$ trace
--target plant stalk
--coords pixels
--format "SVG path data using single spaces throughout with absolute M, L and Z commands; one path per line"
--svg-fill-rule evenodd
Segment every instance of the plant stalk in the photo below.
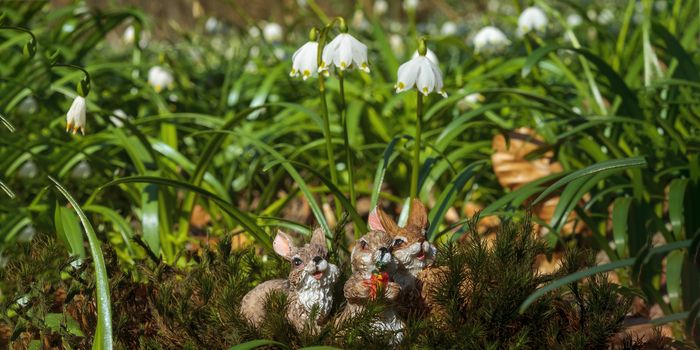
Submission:
M 321 101 L 323 121 L 324 135 L 326 147 L 326 151 L 330 170 L 331 181 L 338 186 L 338 178 L 332 142 L 332 137 L 330 129 L 330 124 L 328 108 L 326 98 L 326 91 L 324 77 L 319 73 L 318 79 L 318 83 Z M 340 217 L 341 204 L 338 198 L 334 197 L 336 217 Z
M 347 110 L 344 86 L 344 75 L 342 71 L 338 71 L 338 75 L 340 98 L 340 113 L 343 130 L 344 147 L 346 158 L 346 166 L 348 177 L 349 200 L 354 209 L 356 206 L 354 171 L 354 162 L 351 148 L 349 143 L 349 139 L 347 115 Z M 359 229 L 356 224 L 354 226 L 355 237 L 359 239 L 360 233 Z
M 354 163 L 351 149 L 349 143 L 349 139 L 347 115 L 347 109 L 344 88 L 344 77 L 342 72 L 339 72 L 338 76 L 340 96 L 340 108 L 341 122 L 343 126 L 343 134 L 346 157 L 346 163 L 348 175 L 350 201 L 354 208 L 356 202 L 354 184 Z
M 420 154 L 421 134 L 422 128 L 423 106 L 423 96 L 420 91 L 416 91 L 417 95 L 416 126 L 416 131 L 414 145 L 414 151 L 412 167 L 412 171 L 410 187 L 410 197 L 411 201 L 418 197 L 418 179 L 420 163 Z M 410 213 L 410 207 L 409 210 Z

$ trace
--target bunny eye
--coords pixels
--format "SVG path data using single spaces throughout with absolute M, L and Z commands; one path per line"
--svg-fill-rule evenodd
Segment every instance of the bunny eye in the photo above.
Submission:
M 394 240 L 393 245 L 393 246 L 397 246 L 401 245 L 406 242 L 403 239 L 399 238 L 398 238 Z
M 294 258 L 292 261 L 292 262 L 294 265 L 295 266 L 300 266 L 302 264 L 302 260 L 299 258 Z
M 360 247 L 364 250 L 365 248 L 366 250 L 368 245 L 366 241 L 362 240 L 360 242 Z

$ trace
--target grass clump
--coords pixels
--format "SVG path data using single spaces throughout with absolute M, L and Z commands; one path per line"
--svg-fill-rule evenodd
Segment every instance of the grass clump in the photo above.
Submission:
M 623 349 L 640 348 L 642 343 L 628 336 L 613 344 L 613 337 L 620 332 L 632 298 L 631 292 L 609 282 L 605 275 L 599 275 L 552 292 L 537 300 L 521 314 L 518 309 L 528 295 L 547 282 L 591 265 L 592 259 L 588 252 L 572 250 L 567 253 L 562 268 L 554 274 L 537 274 L 535 261 L 539 255 L 547 253 L 545 244 L 533 236 L 531 222 L 527 219 L 522 222 L 506 222 L 499 227 L 495 240 L 488 242 L 476 232 L 475 221 L 471 222 L 467 240 L 441 245 L 436 265 L 441 268 L 437 283 L 430 290 L 435 306 L 434 312 L 426 317 L 412 316 L 406 320 L 405 338 L 400 348 L 466 349 L 535 348 L 597 349 L 612 347 Z M 139 260 L 128 271 L 121 268 L 113 250 L 105 245 L 112 294 L 115 343 L 118 348 L 191 349 L 226 349 L 235 344 L 258 339 L 274 340 L 293 348 L 322 344 L 346 348 L 386 348 L 392 335 L 372 330 L 371 321 L 384 305 L 376 301 L 357 317 L 340 323 L 336 318 L 343 305 L 342 286 L 349 273 L 345 255 L 334 255 L 343 272 L 337 285 L 332 319 L 317 332 L 307 329 L 297 333 L 285 318 L 286 299 L 284 295 L 272 294 L 263 307 L 267 309 L 267 317 L 259 329 L 252 328 L 239 314 L 240 302 L 245 293 L 264 280 L 286 276 L 288 265 L 275 257 L 264 260 L 251 249 L 233 251 L 229 237 L 187 258 L 189 263 L 186 268 L 176 269 L 153 259 Z M 9 262 L 2 272 L 3 288 L 2 340 L 4 345 L 36 342 L 52 346 L 88 347 L 96 315 L 92 281 L 86 277 L 92 264 L 71 265 L 72 259 L 65 257 L 54 240 L 43 237 L 27 244 L 7 258 Z M 660 335 L 646 340 L 645 344 L 667 344 Z M 51 324 L 52 314 L 62 315 L 58 326 Z

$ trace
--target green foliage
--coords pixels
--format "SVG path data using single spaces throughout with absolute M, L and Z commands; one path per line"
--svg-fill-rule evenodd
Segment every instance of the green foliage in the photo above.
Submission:
M 437 265 L 446 268 L 433 292 L 436 302 L 447 312 L 432 319 L 409 318 L 402 347 L 409 348 L 470 348 L 605 348 L 621 327 L 631 301 L 631 294 L 619 286 L 609 283 L 603 274 L 582 282 L 574 282 L 539 299 L 523 313 L 519 312 L 520 303 L 541 284 L 560 276 L 573 273 L 593 262 L 587 253 L 572 251 L 566 256 L 563 269 L 555 275 L 537 275 L 535 259 L 546 251 L 544 242 L 534 239 L 530 222 L 503 224 L 491 245 L 476 232 L 476 221 L 472 221 L 465 244 L 449 244 L 440 248 Z M 285 318 L 286 299 L 284 295 L 272 294 L 263 306 L 269 314 L 259 329 L 252 328 L 239 314 L 240 301 L 245 293 L 261 281 L 285 276 L 289 263 L 276 258 L 264 262 L 251 250 L 237 251 L 232 249 L 230 237 L 188 258 L 189 267 L 184 271 L 158 261 L 139 260 L 135 271 L 121 271 L 114 250 L 106 246 L 106 263 L 109 269 L 114 317 L 114 340 L 117 348 L 199 348 L 226 349 L 238 343 L 237 349 L 255 345 L 275 345 L 281 348 L 298 348 L 315 344 L 325 344 L 342 348 L 384 349 L 392 334 L 378 332 L 371 327 L 372 318 L 385 306 L 378 302 L 371 303 L 363 314 L 343 322 L 332 319 L 316 333 L 309 329 L 297 333 Z M 2 274 L 3 288 L 7 293 L 3 305 L 4 323 L 12 329 L 13 342 L 23 330 L 61 344 L 83 346 L 93 331 L 89 320 L 95 320 L 93 282 L 83 277 L 91 273 L 88 263 L 76 271 L 55 246 L 55 241 L 43 237 L 29 245 L 22 245 Z M 332 314 L 337 315 L 343 306 L 342 286 L 349 273 L 346 257 L 339 261 L 343 274 L 335 292 L 336 296 Z M 29 302 L 20 307 L 17 298 L 29 295 Z M 65 320 L 58 328 L 56 322 L 61 316 Z M 31 259 L 39 259 L 40 267 Z
M 154 276 L 171 286 L 152 319 L 172 321 L 153 344 L 178 334 L 185 337 L 171 347 L 197 346 L 202 341 L 186 329 L 195 323 L 164 306 L 172 300 L 188 310 L 201 293 L 232 302 L 264 275 L 236 280 L 236 274 L 189 281 L 202 290 L 188 290 L 165 277 L 165 273 L 190 276 L 204 268 L 185 254 L 197 235 L 220 238 L 239 232 L 268 250 L 277 225 L 307 234 L 311 225 L 320 225 L 337 248 L 331 253 L 343 264 L 348 240 L 343 227 L 330 231 L 345 210 L 357 231 L 364 231 L 363 211 L 351 205 L 368 199 L 371 205 L 399 206 L 408 196 L 417 104 L 414 94 L 396 94 L 391 90 L 399 64 L 412 55 L 417 35 L 430 34 L 428 45 L 439 57 L 449 98 L 425 97 L 417 195 L 431 204 L 429 238 L 444 245 L 465 235 L 467 218 L 451 223 L 446 214 L 473 201 L 487 207 L 481 215 L 498 215 L 506 220 L 521 220 L 530 205 L 553 194 L 561 196 L 550 221 L 537 223 L 548 229 L 548 249 L 586 248 L 604 252 L 611 263 L 555 276 L 548 280 L 510 278 L 495 286 L 468 274 L 497 293 L 512 282 L 523 288 L 514 308 L 491 301 L 500 311 L 496 319 L 522 325 L 563 293 L 573 284 L 593 283 L 575 304 L 594 313 L 612 306 L 604 296 L 617 291 L 594 275 L 603 272 L 617 272 L 624 287 L 640 289 L 650 304 L 660 304 L 668 322 L 688 320 L 674 329 L 676 338 L 699 339 L 697 323 L 700 294 L 700 134 L 698 38 L 700 27 L 698 1 L 538 1 L 496 2 L 495 12 L 459 24 L 457 36 L 432 33 L 431 26 L 442 21 L 438 14 L 407 11 L 407 25 L 387 25 L 382 17 L 367 15 L 368 27 L 349 30 L 369 46 L 372 74 L 345 74 L 342 98 L 337 80 L 327 79 L 323 100 L 315 84 L 288 78 L 289 57 L 306 38 L 310 26 L 323 27 L 329 17 L 311 1 L 286 28 L 285 41 L 274 44 L 252 36 L 240 25 L 207 33 L 200 22 L 191 30 L 167 23 L 168 40 L 154 39 L 143 45 L 139 42 L 160 25 L 139 10 L 128 8 L 93 9 L 79 2 L 56 8 L 49 1 L 9 1 L 0 8 L 0 252 L 14 255 L 17 243 L 37 233 L 54 233 L 69 253 L 86 256 L 84 241 L 76 239 L 77 219 L 54 191 L 46 191 L 51 175 L 75 198 L 73 209 L 84 208 L 83 223 L 92 223 L 91 252 L 98 237 L 116 259 L 107 263 L 111 272 L 123 270 L 127 285 Z M 492 137 L 522 126 L 535 130 L 545 141 L 525 158 L 537 159 L 550 152 L 565 172 L 536 180 L 515 190 L 502 187 L 491 167 Z M 220 330 L 218 347 L 259 337 L 282 339 L 293 346 L 335 339 L 337 329 L 315 335 L 277 334 L 286 326 L 280 318 L 263 332 L 242 329 L 240 335 L 216 324 L 214 311 L 190 314 L 214 324 L 200 335 L 209 343 Z M 480 323 L 449 336 L 454 340 L 470 337 L 481 345 L 521 347 L 550 324 L 494 335 Z M 475 53 L 466 41 L 486 22 L 504 29 L 513 44 L 497 54 Z M 87 135 L 74 137 L 63 132 L 65 115 L 73 98 L 89 89 Z M 545 33 L 514 34 L 515 16 L 523 5 L 538 5 L 551 21 Z M 612 319 L 599 319 L 597 323 L 559 324 L 591 334 L 589 339 L 557 338 L 556 343 L 573 347 L 591 344 L 616 328 Z M 32 322 L 65 339 L 76 337 L 69 318 L 58 328 L 54 309 Z M 148 69 L 158 64 L 174 74 L 174 83 L 161 91 L 147 84 Z M 572 211 L 590 234 L 567 237 L 562 233 Z M 446 265 L 470 264 L 462 247 L 449 245 Z M 193 227 L 189 220 L 197 205 L 213 217 L 206 227 Z M 59 256 L 51 252 L 47 265 L 67 274 Z M 49 283 L 75 289 L 74 278 L 64 276 Z M 135 29 L 133 42 L 117 39 L 127 25 Z M 350 345 L 372 348 L 374 337 L 366 335 Z M 504 262 L 493 257 L 480 261 L 493 271 Z M 241 291 L 218 290 L 231 277 Z M 141 266 L 147 258 L 163 259 L 158 268 Z M 234 0 L 228 3 L 241 18 L 250 19 Z M 229 304 L 225 322 L 240 324 Z M 564 19 L 575 13 L 583 23 L 574 27 Z M 95 336 L 82 320 L 76 318 L 85 337 Z M 398 36 L 405 50 L 392 49 L 390 42 Z M 112 320 L 118 333 L 127 324 L 129 320 Z M 307 204 L 313 216 L 294 216 Z M 242 267 L 254 269 L 256 258 L 248 257 Z M 126 308 L 114 293 L 112 309 Z M 477 103 L 466 98 L 475 92 L 484 95 Z M 602 21 L 606 10 L 614 14 L 611 22 Z M 15 291 L 2 288 L 3 295 L 22 295 Z M 326 145 L 338 156 L 328 160 Z M 69 65 L 86 68 L 89 77 Z M 89 286 L 90 274 L 79 276 Z M 542 249 L 522 246 L 523 252 Z M 38 278 L 48 274 L 33 269 Z

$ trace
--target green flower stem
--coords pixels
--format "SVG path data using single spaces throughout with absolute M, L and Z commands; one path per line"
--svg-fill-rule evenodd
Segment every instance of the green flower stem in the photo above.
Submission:
M 349 142 L 347 114 L 347 109 L 345 97 L 344 82 L 344 75 L 342 71 L 338 71 L 338 76 L 340 96 L 340 109 L 341 121 L 343 129 L 343 136 L 346 159 L 346 167 L 348 175 L 348 183 L 350 202 L 353 207 L 356 207 L 356 203 L 354 173 L 354 164 L 352 152 Z M 359 239 L 360 233 L 359 228 L 355 225 L 355 237 Z
M 343 126 L 343 134 L 346 157 L 346 162 L 348 174 L 349 190 L 350 201 L 354 208 L 356 202 L 354 186 L 354 163 L 351 149 L 349 143 L 348 125 L 347 116 L 347 111 L 344 88 L 344 77 L 342 72 L 338 73 L 340 97 L 340 108 L 341 122 Z
M 338 186 L 338 178 L 332 142 L 332 137 L 330 129 L 330 124 L 328 108 L 326 98 L 326 90 L 323 76 L 319 74 L 318 78 L 322 109 L 324 135 L 326 147 L 326 151 L 330 170 L 331 181 Z M 336 217 L 340 216 L 341 205 L 338 199 L 334 197 L 336 212 Z
M 421 92 L 417 91 L 416 129 L 416 133 L 414 143 L 414 152 L 413 159 L 411 180 L 410 187 L 410 196 L 411 200 L 418 197 L 418 178 L 420 163 L 420 154 L 421 132 L 422 128 L 423 106 L 423 96 Z
M 84 75 L 84 77 L 78 84 L 76 88 L 76 92 L 83 97 L 87 97 L 90 91 L 90 75 L 87 70 L 82 67 L 75 65 L 71 64 L 57 63 L 51 64 L 51 68 L 56 67 L 60 67 L 69 68 L 81 71 Z

